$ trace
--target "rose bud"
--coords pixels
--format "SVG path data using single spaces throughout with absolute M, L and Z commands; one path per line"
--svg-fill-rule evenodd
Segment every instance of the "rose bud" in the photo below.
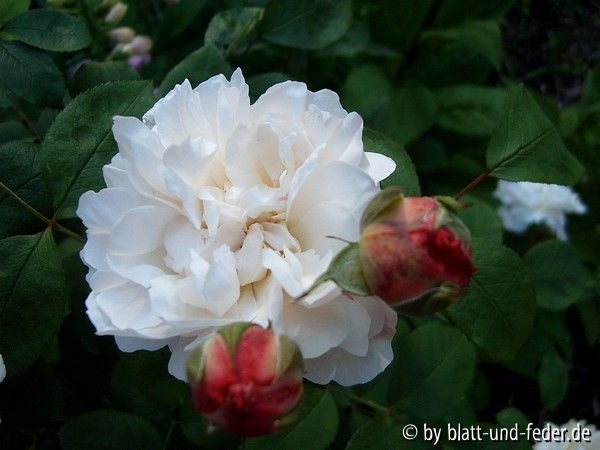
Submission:
M 243 436 L 254 436 L 272 433 L 282 426 L 285 420 L 280 420 L 296 406 L 302 394 L 303 382 L 302 357 L 298 346 L 284 336 L 251 323 L 236 323 L 222 328 L 212 337 L 190 355 L 187 362 L 188 381 L 193 388 L 193 399 L 196 409 L 205 414 L 208 419 L 228 432 Z
M 470 232 L 455 213 L 458 204 L 446 198 L 420 197 L 405 197 L 396 189 L 387 189 L 378 194 L 365 210 L 361 222 L 361 236 L 359 244 L 360 260 L 365 281 L 373 293 L 402 312 L 413 314 L 429 314 L 447 306 L 468 286 L 471 276 L 476 269 L 471 260 Z

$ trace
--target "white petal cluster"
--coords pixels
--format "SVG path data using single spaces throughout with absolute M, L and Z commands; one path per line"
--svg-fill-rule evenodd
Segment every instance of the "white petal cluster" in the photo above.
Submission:
M 327 283 L 300 301 L 295 300 L 325 269 L 343 244 L 326 236 L 331 235 L 348 240 L 358 240 L 360 215 L 368 202 L 379 190 L 378 183 L 396 168 L 392 160 L 363 150 L 361 117 L 342 108 L 337 95 L 329 90 L 310 92 L 304 83 L 287 82 L 274 85 L 252 105 L 242 73 L 237 69 L 229 82 L 220 74 L 192 89 L 188 81 L 176 87 L 140 119 L 115 116 L 113 130 L 120 151 L 103 170 L 107 188 L 82 195 L 77 213 L 87 228 L 88 240 L 80 255 L 89 268 L 87 278 L 92 290 L 86 302 L 88 314 L 100 335 L 114 335 L 121 350 L 156 349 L 168 344 L 172 352 L 169 371 L 183 379 L 185 356 L 219 327 L 237 321 L 251 321 L 265 326 L 270 322 L 276 332 L 285 334 L 298 343 L 305 359 L 307 379 L 321 384 L 334 380 L 345 385 L 368 382 L 392 361 L 391 343 L 397 315 L 379 299 L 346 297 L 333 283 Z
M 589 441 L 581 440 L 581 442 L 538 442 L 533 447 L 534 450 L 596 450 L 600 449 L 600 431 L 593 425 L 586 424 L 586 421 L 577 421 L 573 419 L 566 424 L 559 426 L 553 424 L 549 424 L 552 429 L 566 429 L 566 436 L 569 440 L 573 434 L 573 430 L 578 429 L 578 434 L 581 434 L 582 429 L 587 428 L 591 433 L 591 437 Z M 577 439 L 581 439 L 580 435 Z
M 566 223 L 566 214 L 572 213 L 579 214 L 584 214 L 587 210 L 586 206 L 579 197 L 570 187 L 550 184 L 527 182 L 512 182 L 500 180 L 494 195 L 503 203 L 497 210 L 505 228 L 511 232 L 522 233 L 532 224 L 543 224 L 553 231 L 560 240 L 567 240 Z
M 2 382 L 6 376 L 6 368 L 3 359 L 2 355 L 0 353 L 0 382 Z

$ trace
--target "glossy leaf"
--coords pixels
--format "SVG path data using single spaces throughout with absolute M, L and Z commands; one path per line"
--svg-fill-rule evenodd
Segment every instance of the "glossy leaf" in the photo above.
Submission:
M 159 95 L 163 96 L 173 88 L 177 84 L 182 82 L 187 78 L 190 82 L 192 87 L 196 87 L 200 82 L 204 81 L 214 75 L 221 74 L 228 76 L 231 72 L 231 68 L 224 58 L 220 51 L 212 45 L 206 45 L 190 54 L 172 69 L 167 74 L 158 88 Z
M 22 372 L 43 354 L 49 343 L 59 329 L 66 311 L 67 300 L 64 275 L 61 262 L 50 229 L 43 232 L 28 236 L 15 236 L 0 240 L 0 259 L 2 263 L 0 274 L 0 350 L 7 368 L 8 375 L 13 376 Z
M 46 50 L 63 52 L 80 50 L 89 46 L 92 40 L 87 28 L 83 21 L 60 10 L 48 8 L 41 8 L 27 11 L 14 17 L 1 30 L 10 34 L 19 40 L 32 46 Z
M 151 83 L 140 81 L 120 81 L 105 84 L 85 92 L 72 101 L 59 115 L 47 133 L 40 156 L 45 180 L 51 191 L 57 218 L 65 218 L 74 217 L 79 198 L 86 190 L 102 188 L 103 182 L 101 169 L 118 150 L 112 135 L 112 117 L 116 115 L 139 116 L 150 108 L 154 100 Z
M 491 242 L 487 239 L 473 239 L 474 264 L 478 268 L 473 276 L 467 293 L 453 306 L 447 310 L 450 319 L 459 328 L 492 359 L 502 361 L 512 360 L 531 331 L 535 314 L 535 292 L 534 287 L 526 272 L 525 267 L 516 253 L 500 244 Z
M 456 329 L 437 323 L 430 323 L 418 328 L 399 340 L 396 347 L 397 358 L 393 361 L 389 396 L 391 401 L 396 403 L 395 409 L 414 417 L 425 418 L 440 417 L 458 403 L 467 392 L 475 373 L 475 349 L 468 339 Z
M 521 84 L 512 88 L 504 105 L 502 115 L 498 126 L 495 130 L 489 143 L 486 156 L 487 166 L 494 176 L 511 181 L 528 181 L 561 184 L 573 184 L 581 178 L 584 168 L 566 148 L 556 128 L 544 114 L 533 98 Z
M 0 146 L 0 202 L 0 209 L 2 213 L 2 220 L 0 220 L 0 237 L 5 237 L 16 234 L 23 234 L 42 230 L 45 226 L 44 222 L 23 207 L 8 191 L 9 189 L 35 209 L 51 217 L 51 200 L 42 179 L 39 157 L 39 145 L 25 142 L 16 141 Z
M 524 257 L 528 272 L 536 286 L 536 295 L 538 306 L 554 311 L 564 310 L 580 299 L 586 288 L 586 283 L 588 279 L 588 274 L 576 250 L 569 244 L 554 240 L 548 240 L 537 245 L 529 250 Z
M 4 87 L 15 95 L 37 104 L 55 106 L 60 104 L 65 91 L 65 86 L 63 78 L 50 56 L 45 53 L 15 42 L 0 41 L 0 81 L 0 88 Z

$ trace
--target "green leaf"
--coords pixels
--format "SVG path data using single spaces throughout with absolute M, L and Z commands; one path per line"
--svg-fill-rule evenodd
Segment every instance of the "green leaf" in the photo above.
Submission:
M 389 177 L 382 181 L 382 188 L 393 186 L 397 186 L 403 188 L 406 196 L 416 196 L 420 195 L 419 181 L 413 163 L 403 147 L 399 144 L 388 138 L 382 134 L 369 129 L 364 129 L 363 139 L 365 151 L 380 153 L 392 158 L 396 163 L 396 170 Z
M 446 130 L 468 136 L 486 137 L 491 135 L 497 123 L 506 94 L 505 89 L 484 87 L 473 85 L 459 85 L 440 89 L 436 93 L 438 108 L 436 119 L 437 125 Z
M 9 143 L 16 140 L 23 140 L 31 138 L 31 133 L 22 123 L 15 120 L 8 120 L 10 121 L 0 122 L 0 144 Z
M 177 84 L 182 82 L 187 78 L 193 87 L 212 76 L 222 73 L 228 77 L 231 72 L 231 68 L 219 50 L 212 45 L 205 45 L 189 55 L 185 58 L 170 71 L 167 74 L 158 89 L 159 93 L 161 97 L 167 93 Z
M 78 18 L 72 16 L 60 10 L 48 8 L 42 8 L 27 11 L 14 17 L 3 27 L 2 31 L 10 34 L 19 40 L 32 46 L 46 50 L 63 52 L 80 50 L 87 47 L 92 43 L 92 39 L 84 22 Z
M 279 72 L 266 72 L 248 78 L 246 81 L 249 87 L 249 92 L 250 98 L 255 100 L 267 90 L 267 89 L 275 84 L 283 82 L 291 79 L 291 76 L 287 74 Z
M 536 287 L 536 295 L 538 306 L 554 311 L 564 310 L 576 302 L 585 292 L 588 274 L 576 250 L 567 243 L 555 240 L 548 240 L 537 245 L 530 249 L 524 257 L 527 269 Z
M 205 449 L 213 449 L 217 450 L 224 449 L 232 449 L 240 447 L 237 437 L 220 430 L 213 430 L 209 428 L 207 421 L 199 412 L 195 410 L 190 401 L 181 407 L 178 423 L 182 432 L 189 441 L 199 447 Z
M 0 271 L 0 353 L 3 357 L 9 377 L 21 373 L 41 355 L 59 329 L 67 307 L 67 299 L 63 269 L 50 229 L 36 235 L 11 237 L 0 240 L 0 260 L 2 264 Z
M 262 18 L 264 9 L 255 7 L 237 7 L 217 13 L 211 20 L 205 32 L 205 44 L 210 44 L 221 49 L 226 50 L 227 54 L 233 54 L 237 48 L 255 34 L 255 31 Z
M 421 0 L 417 2 L 410 0 L 384 0 L 378 13 L 373 15 L 374 24 L 371 26 L 371 30 L 385 43 L 403 52 L 409 48 L 413 43 L 427 18 L 429 12 L 433 5 L 434 0 Z
M 186 383 L 175 378 L 168 373 L 167 368 L 170 357 L 170 352 L 165 347 L 161 350 L 153 351 L 138 351 L 131 353 L 120 353 L 118 362 L 131 379 L 133 384 L 144 394 L 158 404 L 171 407 L 179 406 L 189 399 L 190 395 L 190 391 Z
M 397 449 L 408 450 L 435 449 L 432 443 L 427 443 L 419 439 L 415 440 L 408 440 L 403 437 L 403 430 L 406 424 L 397 422 L 388 416 L 380 416 L 372 419 L 360 427 L 352 436 L 345 450 L 399 450 Z M 420 425 L 417 431 L 421 431 L 422 427 Z
M 441 417 L 460 401 L 466 394 L 475 374 L 475 349 L 468 339 L 457 330 L 438 323 L 430 323 L 418 328 L 399 340 L 396 350 L 396 357 L 393 362 L 389 396 L 397 410 L 415 417 L 426 419 Z
M 447 41 L 456 43 L 470 49 L 475 53 L 485 58 L 497 69 L 499 69 L 502 61 L 502 45 L 500 29 L 498 23 L 493 21 L 475 21 L 463 23 L 453 28 L 428 30 L 421 35 L 422 41 L 433 40 Z
M 469 198 L 464 200 L 471 206 L 458 211 L 458 215 L 469 229 L 473 238 L 481 238 L 491 242 L 500 244 L 502 241 L 502 224 L 495 210 L 485 203 L 480 201 Z
M 336 404 L 329 392 L 305 383 L 303 398 L 298 408 L 298 422 L 292 425 L 290 429 L 270 436 L 246 439 L 240 448 L 244 450 L 296 450 L 301 442 L 303 450 L 317 450 L 326 449 L 333 441 L 337 433 L 339 419 Z
M 584 168 L 566 148 L 556 128 L 544 114 L 533 98 L 522 85 L 517 85 L 511 89 L 505 103 L 499 125 L 494 132 L 489 143 L 486 156 L 487 166 L 494 176 L 511 181 L 528 181 L 561 184 L 572 184 L 578 181 L 583 174 Z
M 69 84 L 69 89 L 72 95 L 76 96 L 80 93 L 99 85 L 111 81 L 119 81 L 138 80 L 140 77 L 138 73 L 129 66 L 126 62 L 120 61 L 110 61 L 102 62 L 92 61 L 83 65 L 75 74 Z
M 501 410 L 496 414 L 496 419 L 499 424 L 505 427 L 511 427 L 517 424 L 520 426 L 526 427 L 529 422 L 528 416 L 516 407 L 508 407 Z
M 13 17 L 29 9 L 30 0 L 2 0 L 0 3 L 0 27 L 7 22 Z
M 0 209 L 2 213 L 2 220 L 0 220 L 0 237 L 39 231 L 45 227 L 45 223 L 25 209 L 7 190 L 9 189 L 35 209 L 48 217 L 51 216 L 51 200 L 42 179 L 38 153 L 38 144 L 14 141 L 0 146 L 0 187 Z
M 597 301 L 588 298 L 576 304 L 576 310 L 580 320 L 583 331 L 585 335 L 588 344 L 591 348 L 598 339 L 600 335 L 600 312 L 598 309 Z
M 0 88 L 3 86 L 15 95 L 36 104 L 54 106 L 60 105 L 65 91 L 65 84 L 61 74 L 48 54 L 25 46 L 19 43 L 0 40 L 0 80 Z
M 141 81 L 120 81 L 105 84 L 85 92 L 72 101 L 59 115 L 48 131 L 40 153 L 44 178 L 51 191 L 57 219 L 74 217 L 79 198 L 87 190 L 103 187 L 102 168 L 118 150 L 111 131 L 112 117 L 116 115 L 138 116 L 147 111 L 154 101 L 151 82 Z
M 352 20 L 352 5 L 351 0 L 270 0 L 266 5 L 262 29 L 264 38 L 272 43 L 295 48 L 308 49 L 321 49 L 331 44 L 341 38 L 349 28 Z
M 343 87 L 343 105 L 350 110 L 359 112 L 366 120 L 371 119 L 390 97 L 392 90 L 392 84 L 380 67 L 376 66 L 367 65 L 357 67 L 350 72 Z M 370 89 L 365 89 L 366 85 Z
M 372 121 L 374 127 L 397 141 L 402 145 L 406 145 L 432 126 L 434 122 L 437 105 L 433 94 L 423 86 L 417 85 L 409 87 L 403 87 L 393 91 L 387 102 L 386 102 L 379 108 Z
M 569 379 L 568 368 L 565 362 L 556 352 L 552 352 L 545 355 L 542 360 L 542 364 L 538 373 L 538 380 L 541 398 L 545 407 L 552 410 L 560 404 L 566 395 L 568 386 Z
M 476 0 L 444 0 L 441 5 L 436 15 L 433 25 L 443 27 L 454 25 L 468 20 L 487 19 L 501 19 L 508 10 L 515 2 L 515 0 L 488 0 L 484 1 Z
M 172 42 L 197 21 L 198 16 L 209 2 L 206 0 L 180 0 L 177 4 L 168 6 L 165 10 L 157 29 L 155 43 L 157 48 L 165 47 Z
M 64 450 L 112 450 L 128 448 L 132 449 L 157 450 L 162 449 L 162 440 L 156 429 L 148 422 L 134 415 L 117 411 L 100 410 L 86 413 L 78 417 L 69 420 L 60 428 L 59 435 L 61 446 Z
M 513 359 L 531 331 L 535 314 L 535 291 L 524 266 L 517 254 L 503 246 L 484 239 L 473 239 L 474 264 L 478 268 L 472 279 L 467 294 L 446 311 L 450 319 L 459 328 L 492 359 L 502 361 L 509 361 Z

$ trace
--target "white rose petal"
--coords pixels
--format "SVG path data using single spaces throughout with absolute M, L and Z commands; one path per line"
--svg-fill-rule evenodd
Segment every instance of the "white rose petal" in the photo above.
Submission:
M 2 382 L 6 376 L 6 368 L 3 359 L 2 355 L 0 355 L 0 382 Z
M 395 169 L 392 159 L 363 151 L 361 117 L 344 111 L 336 94 L 326 90 L 313 93 L 303 83 L 287 82 L 273 86 L 251 106 L 242 71 L 236 70 L 229 81 L 219 74 L 194 88 L 187 81 L 177 86 L 144 115 L 143 121 L 130 117 L 115 117 L 113 131 L 120 151 L 103 170 L 107 188 L 97 193 L 87 192 L 81 197 L 78 212 L 87 228 L 88 240 L 80 255 L 89 268 L 87 279 L 93 291 L 86 302 L 87 311 L 99 334 L 114 335 L 122 351 L 153 350 L 168 345 L 173 355 L 168 370 L 183 379 L 185 356 L 222 325 L 238 321 L 248 321 L 271 326 L 297 342 L 306 360 L 306 378 L 322 384 L 334 380 L 346 385 L 367 382 L 382 371 L 392 359 L 391 343 L 396 319 L 395 313 L 377 298 L 351 298 L 329 281 L 298 301 L 294 299 L 311 286 L 344 244 L 328 236 L 357 241 L 359 234 L 359 220 L 366 205 L 379 190 L 378 183 Z
M 536 450 L 596 450 L 600 448 L 600 431 L 593 425 L 589 425 L 584 421 L 577 421 L 573 419 L 563 425 L 558 426 L 551 423 L 546 424 L 545 427 L 548 426 L 553 430 L 566 430 L 565 437 L 569 439 L 572 437 L 577 440 L 562 442 L 538 442 L 534 444 L 533 449 Z M 582 437 L 582 429 L 589 429 L 589 436 L 586 441 Z M 553 436 L 562 434 L 556 434 L 552 433 Z M 577 432 L 574 434 L 574 429 Z
M 498 209 L 498 213 L 506 230 L 517 233 L 523 233 L 531 224 L 544 224 L 561 240 L 567 240 L 566 223 L 566 214 L 572 213 L 577 214 L 583 214 L 587 211 L 587 207 L 570 187 L 550 184 L 527 182 L 512 182 L 500 180 L 494 195 L 503 203 Z

